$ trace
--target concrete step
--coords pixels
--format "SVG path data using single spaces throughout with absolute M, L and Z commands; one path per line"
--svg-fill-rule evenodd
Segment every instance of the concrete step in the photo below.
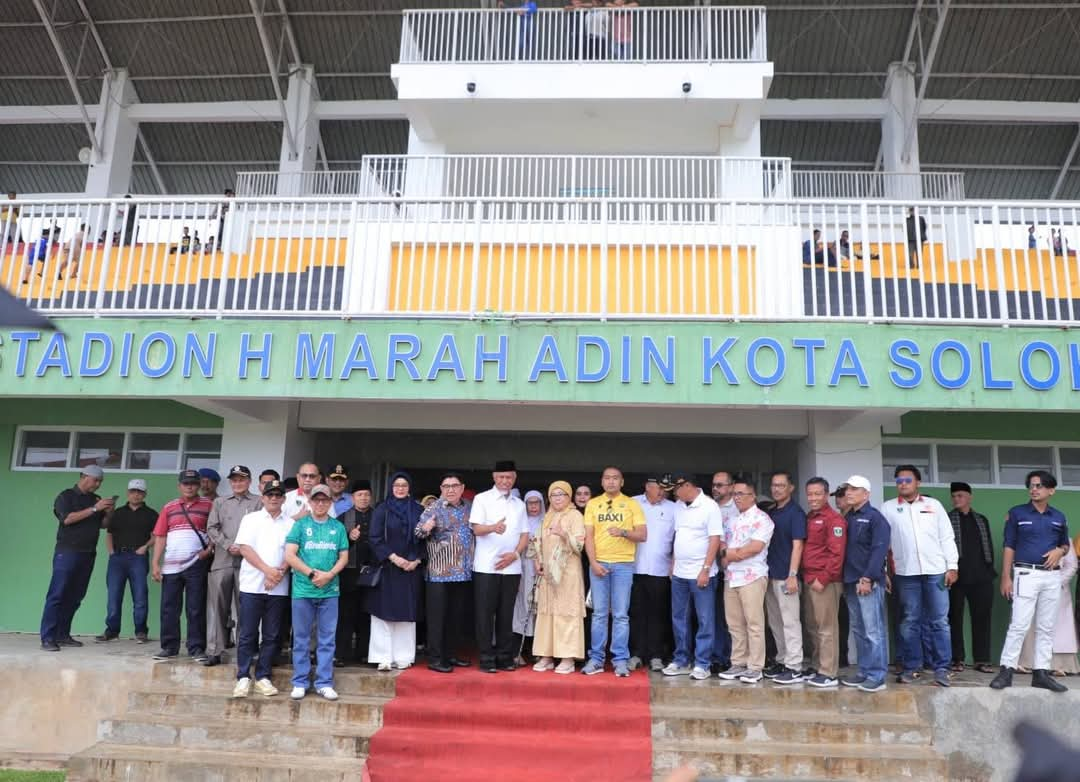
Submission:
M 728 709 L 764 708 L 777 709 L 795 709 L 880 715 L 917 713 L 916 695 L 910 688 L 892 687 L 877 693 L 864 693 L 851 688 L 819 689 L 800 684 L 784 686 L 763 682 L 751 685 L 714 679 L 702 681 L 691 680 L 687 677 L 658 677 L 654 675 L 651 682 L 651 702 L 655 705 L 678 705 L 720 707 Z
M 269 758 L 265 753 L 204 751 L 188 750 L 179 753 L 175 747 L 161 747 L 99 743 L 73 756 L 68 765 L 67 782 L 356 782 L 363 777 L 364 760 L 291 755 L 275 755 Z
M 366 726 L 373 729 L 382 726 L 382 709 L 387 699 L 353 695 L 343 695 L 336 701 L 328 701 L 312 692 L 300 701 L 291 700 L 286 689 L 272 698 L 252 694 L 246 698 L 235 699 L 230 696 L 231 688 L 217 692 L 157 687 L 152 689 L 138 690 L 129 694 L 128 704 L 129 710 L 160 715 L 191 715 L 206 720 L 252 719 L 275 724 L 278 728 L 296 726 Z
M 179 750 L 267 753 L 275 755 L 310 755 L 339 758 L 363 758 L 367 755 L 370 736 L 377 728 L 369 725 L 291 726 L 284 730 L 279 722 L 231 717 L 226 720 L 207 720 L 201 715 L 186 713 L 174 716 L 130 711 L 121 716 L 103 720 L 98 725 L 98 739 L 107 743 L 166 747 L 171 746 Z
M 727 707 L 691 707 L 680 704 L 654 704 L 651 710 L 653 739 L 716 739 L 750 741 L 775 741 L 791 743 L 882 744 L 929 745 L 932 740 L 932 730 L 915 715 L 899 714 L 880 716 L 876 714 L 856 714 L 818 710 L 758 708 L 735 709 Z
M 944 782 L 947 778 L 947 762 L 930 747 L 906 745 L 849 745 L 830 743 L 806 744 L 780 742 L 709 739 L 660 739 L 653 742 L 654 771 L 661 772 L 672 769 L 684 763 L 691 763 L 707 777 L 739 776 L 753 778 L 768 778 L 891 782 L 901 780 L 927 782 Z
M 195 689 L 199 688 L 217 691 L 230 691 L 236 680 L 236 668 L 234 662 L 211 667 L 185 662 L 161 662 L 154 665 L 151 677 L 152 683 Z M 348 667 L 334 670 L 334 688 L 342 695 L 346 694 L 390 698 L 394 696 L 397 672 L 378 672 L 373 668 Z M 287 665 L 273 668 L 271 679 L 276 686 L 287 694 L 291 686 L 292 668 Z

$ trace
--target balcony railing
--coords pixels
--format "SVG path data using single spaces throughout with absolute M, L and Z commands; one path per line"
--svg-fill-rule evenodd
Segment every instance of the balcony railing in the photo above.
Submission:
M 791 175 L 791 196 L 795 198 L 810 198 L 944 200 L 956 201 L 965 199 L 964 176 L 962 172 L 939 172 L 903 173 L 831 170 L 794 170 Z
M 239 197 L 260 197 L 280 195 L 287 196 L 332 196 L 375 195 L 376 193 L 364 191 L 370 189 L 363 170 L 331 170 L 325 171 L 280 172 L 270 171 L 238 172 L 235 190 Z
M 399 63 L 404 64 L 448 63 L 551 63 L 596 62 L 677 63 L 766 62 L 765 7 L 714 7 L 542 9 L 533 14 L 521 14 L 515 9 L 449 9 L 404 11 Z
M 0 282 L 34 307 L 55 315 L 179 315 L 197 317 L 432 317 L 653 318 L 939 322 L 968 324 L 1073 325 L 1080 314 L 1080 266 L 1073 248 L 1080 239 L 1080 204 L 905 201 L 802 201 L 778 199 L 462 198 L 439 197 L 378 198 L 148 199 L 6 202 L 0 221 Z M 686 209 L 703 219 L 682 221 Z

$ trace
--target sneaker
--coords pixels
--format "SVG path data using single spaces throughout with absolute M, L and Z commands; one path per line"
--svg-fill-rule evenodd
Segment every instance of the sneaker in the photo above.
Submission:
M 539 660 L 532 666 L 532 670 L 538 672 L 544 672 L 554 670 L 555 666 L 554 661 L 548 657 L 544 657 Z
M 803 678 L 800 672 L 790 669 L 785 669 L 783 672 L 773 678 L 772 680 L 774 684 L 783 685 L 787 685 L 799 683 L 803 681 Z
M 896 678 L 897 683 L 906 684 L 913 684 L 916 680 L 915 672 L 904 670 Z
M 251 679 L 247 677 L 238 679 L 232 692 L 232 698 L 245 698 L 250 694 L 251 686 Z
M 739 680 L 744 683 L 755 684 L 761 681 L 763 677 L 763 671 L 748 670 L 740 676 Z
M 860 674 L 856 674 L 840 680 L 840 682 L 843 686 L 857 688 L 862 686 L 867 680 L 867 676 Z
M 391 671 L 391 664 L 383 662 L 378 664 L 377 670 L 381 672 L 386 672 Z
M 293 686 L 290 693 L 290 698 L 294 700 L 299 700 L 304 698 L 306 693 L 306 689 L 298 686 Z
M 761 673 L 766 679 L 774 679 L 786 670 L 785 667 L 777 663 L 773 663 L 773 664 L 766 666 Z
M 69 636 L 65 638 L 57 639 L 57 644 L 62 647 L 81 647 L 84 645 L 83 642 L 77 640 Z
M 627 666 L 631 672 L 643 666 L 642 665 L 642 661 L 640 657 L 636 656 L 631 656 L 627 664 Z
M 710 671 L 705 668 L 696 665 L 690 673 L 690 678 L 697 680 L 705 680 L 709 679 L 711 675 Z
M 934 683 L 938 686 L 947 688 L 951 686 L 951 682 L 949 676 L 948 670 L 935 671 L 934 678 Z
M 814 677 L 818 673 L 815 669 L 811 668 L 805 668 L 800 672 L 803 679 L 808 680 Z
M 808 679 L 804 679 L 805 683 L 811 686 L 819 688 L 834 688 L 838 686 L 838 681 L 836 678 L 827 676 L 823 674 L 818 673 Z
M 169 651 L 162 648 L 158 653 L 153 656 L 153 659 L 158 661 L 175 659 L 175 658 L 179 657 L 179 653 L 175 651 Z
M 603 664 L 596 662 L 590 658 L 580 672 L 585 675 L 595 675 L 603 672 Z
M 119 633 L 112 633 L 107 630 L 105 630 L 102 634 L 95 636 L 95 642 L 102 643 L 118 639 L 119 637 Z
M 573 660 L 563 660 L 554 670 L 555 673 L 565 675 L 574 673 L 576 669 Z
M 46 640 L 41 642 L 41 648 L 43 651 L 54 652 L 60 652 L 60 646 L 54 641 L 50 640 Z
M 196 650 L 188 653 L 194 662 L 200 663 L 204 663 L 209 660 L 209 656 L 202 650 Z
M 745 674 L 749 672 L 747 668 L 739 666 L 733 666 L 723 671 L 718 674 L 718 677 L 723 680 L 733 681 L 738 679 Z
M 334 688 L 330 686 L 325 686 L 317 690 L 317 693 L 325 699 L 331 701 L 335 701 L 339 698 L 338 694 Z
M 143 644 L 147 643 L 149 639 L 147 633 L 135 633 L 135 642 L 138 644 Z
M 886 685 L 884 680 L 876 681 L 867 680 L 857 686 L 859 691 L 872 693 L 882 691 L 886 689 Z
M 279 691 L 272 683 L 269 679 L 264 678 L 256 681 L 254 685 L 254 689 L 257 694 L 267 697 L 271 697 L 277 695 Z
M 630 674 L 630 670 L 627 663 L 622 662 L 614 664 L 614 672 L 615 676 L 620 677 L 628 677 Z
M 660 672 L 664 669 L 664 664 L 660 658 L 652 658 L 649 663 L 650 670 L 656 672 Z
M 689 666 L 682 666 L 673 661 L 661 670 L 664 676 L 669 676 L 688 675 L 691 671 Z

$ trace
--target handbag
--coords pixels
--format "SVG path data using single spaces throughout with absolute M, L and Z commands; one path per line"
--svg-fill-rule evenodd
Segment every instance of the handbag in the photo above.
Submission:
M 381 563 L 374 565 L 361 565 L 357 567 L 355 583 L 357 587 L 376 587 L 379 583 L 381 577 L 382 567 Z

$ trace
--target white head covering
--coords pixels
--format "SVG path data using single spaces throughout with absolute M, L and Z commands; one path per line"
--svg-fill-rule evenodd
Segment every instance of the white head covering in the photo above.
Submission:
M 541 492 L 535 490 L 531 490 L 524 496 L 524 502 L 527 504 L 529 500 L 534 499 L 540 503 L 540 512 L 536 515 L 527 515 L 530 535 L 532 537 L 536 536 L 542 523 L 546 510 L 546 504 Z

